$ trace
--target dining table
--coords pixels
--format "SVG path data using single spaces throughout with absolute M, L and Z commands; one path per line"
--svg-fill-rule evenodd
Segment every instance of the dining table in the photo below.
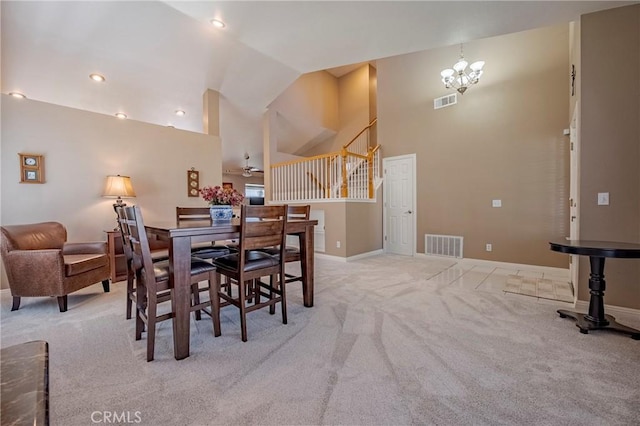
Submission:
M 168 249 L 170 269 L 170 281 L 172 285 L 171 299 L 173 315 L 173 326 L 174 356 L 177 361 L 189 357 L 190 345 L 190 327 L 191 249 L 193 245 L 200 243 L 238 239 L 240 230 L 240 219 L 234 218 L 228 223 L 215 223 L 211 220 L 187 221 L 150 222 L 144 225 L 148 234 L 168 243 Z M 292 219 L 287 221 L 285 232 L 289 235 L 297 235 L 300 239 L 301 267 L 306 271 L 306 281 L 302 283 L 303 301 L 304 307 L 312 307 L 314 302 L 314 227 L 318 224 L 317 220 Z

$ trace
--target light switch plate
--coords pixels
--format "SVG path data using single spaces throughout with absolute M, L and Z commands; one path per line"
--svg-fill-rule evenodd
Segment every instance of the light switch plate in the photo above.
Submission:
M 492 207 L 501 207 L 502 205 L 501 200 L 499 199 L 495 199 L 493 200 L 492 201 Z
M 597 202 L 598 205 L 609 205 L 609 194 L 608 192 L 604 192 L 602 193 L 598 193 L 598 197 Z

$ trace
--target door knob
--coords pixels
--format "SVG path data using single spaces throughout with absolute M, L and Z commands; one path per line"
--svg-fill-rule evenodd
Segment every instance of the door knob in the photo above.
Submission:
M 411 214 L 413 213 L 411 212 L 413 211 L 409 210 L 406 212 L 404 213 Z

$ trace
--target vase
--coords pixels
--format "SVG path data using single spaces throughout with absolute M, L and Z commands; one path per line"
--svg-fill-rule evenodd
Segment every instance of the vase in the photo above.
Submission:
M 216 224 L 220 224 L 231 223 L 233 214 L 232 205 L 210 205 L 210 214 L 212 222 Z

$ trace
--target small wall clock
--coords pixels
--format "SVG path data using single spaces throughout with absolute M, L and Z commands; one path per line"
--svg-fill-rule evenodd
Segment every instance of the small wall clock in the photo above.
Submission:
M 199 172 L 193 169 L 187 171 L 187 192 L 189 197 L 199 197 Z
M 20 161 L 20 183 L 44 183 L 44 156 L 36 154 L 19 153 Z

